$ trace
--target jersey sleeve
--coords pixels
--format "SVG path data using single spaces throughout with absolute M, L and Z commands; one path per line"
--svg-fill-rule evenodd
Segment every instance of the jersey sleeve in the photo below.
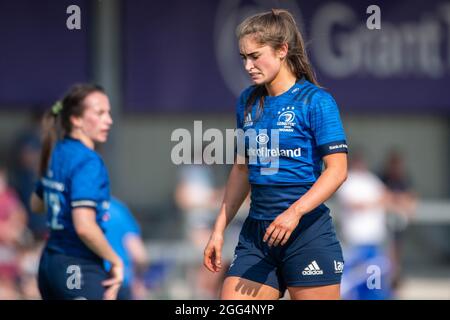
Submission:
M 345 134 L 337 105 L 334 99 L 327 93 L 320 93 L 313 99 L 310 111 L 310 123 L 316 144 L 319 150 L 319 154 L 323 157 L 329 154 L 338 153 L 347 153 L 348 151 Z
M 236 116 L 236 129 L 238 130 L 237 135 L 237 143 L 235 146 L 235 156 L 238 155 L 242 157 L 247 157 L 247 155 L 244 147 L 245 145 L 245 139 L 243 130 L 244 126 L 245 116 L 245 111 L 248 97 L 253 89 L 252 86 L 243 91 L 237 101 L 235 110 Z
M 71 208 L 82 207 L 91 207 L 96 208 L 101 200 L 101 191 L 106 181 L 106 172 L 103 163 L 99 158 L 91 157 L 75 168 L 73 172 L 70 186 L 71 188 Z
M 126 204 L 119 200 L 115 198 L 111 203 L 114 207 L 117 212 L 114 216 L 117 221 L 120 221 L 121 228 L 124 234 L 134 234 L 139 236 L 141 235 L 141 231 L 138 223 L 134 217 L 131 211 Z
M 141 234 L 141 230 L 139 225 L 129 209 L 126 207 L 125 209 L 127 214 L 126 215 L 127 234 L 132 234 L 140 236 Z
M 244 90 L 241 94 L 238 100 L 237 101 L 235 109 L 236 117 L 236 128 L 239 129 L 243 129 L 244 119 L 245 106 L 247 97 L 248 96 L 247 91 L 249 90 Z

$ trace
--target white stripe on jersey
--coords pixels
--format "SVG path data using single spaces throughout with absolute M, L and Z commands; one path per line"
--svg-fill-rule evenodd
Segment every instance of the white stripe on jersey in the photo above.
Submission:
M 75 201 L 71 202 L 71 206 L 74 207 L 86 206 L 91 207 L 96 207 L 97 205 L 98 204 L 94 201 L 88 200 L 77 200 L 79 201 Z

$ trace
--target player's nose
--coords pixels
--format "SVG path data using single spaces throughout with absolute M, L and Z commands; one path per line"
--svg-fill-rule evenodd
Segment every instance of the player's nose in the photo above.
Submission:
M 245 60 L 245 64 L 244 66 L 247 72 L 250 72 L 254 67 L 254 65 L 252 61 L 250 60 L 252 59 L 247 59 Z
M 107 114 L 109 115 L 106 117 L 106 124 L 110 126 L 113 124 L 113 120 L 111 114 Z

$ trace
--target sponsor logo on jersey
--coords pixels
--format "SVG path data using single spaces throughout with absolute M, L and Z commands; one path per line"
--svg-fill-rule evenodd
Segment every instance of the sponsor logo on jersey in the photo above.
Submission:
M 251 113 L 248 113 L 244 120 L 244 121 L 243 127 L 246 128 L 244 127 L 252 126 L 253 124 L 252 116 Z
M 251 157 L 262 157 L 266 158 L 271 157 L 281 157 L 279 156 L 288 157 L 301 157 L 302 151 L 300 147 L 293 149 L 289 149 L 271 148 L 266 147 L 270 139 L 268 135 L 264 133 L 262 133 L 258 135 L 257 134 L 256 139 L 257 143 L 262 146 L 255 148 L 248 148 L 248 155 Z
M 105 213 L 102 217 L 102 221 L 104 222 L 108 222 L 110 220 L 110 216 L 109 213 Z
M 338 149 L 348 149 L 348 148 L 347 144 L 337 144 L 335 145 L 331 145 L 329 146 L 329 150 L 332 151 Z
M 102 209 L 107 210 L 110 208 L 110 202 L 108 201 L 103 201 L 102 204 Z
M 286 108 L 282 108 L 278 113 L 278 120 L 276 124 L 279 128 L 280 133 L 281 132 L 293 132 L 293 128 L 295 125 L 295 118 L 296 116 L 294 111 L 292 111 L 296 108 L 294 106 L 290 106 Z
M 254 148 L 249 148 L 248 151 L 249 156 L 258 157 L 277 157 L 281 156 L 286 157 L 301 157 L 301 149 L 300 147 L 295 149 L 285 149 L 273 148 L 273 149 L 265 147 L 264 147 L 256 149 Z
M 267 135 L 268 134 L 263 133 L 259 134 L 256 138 L 256 141 L 260 144 L 267 144 L 269 140 L 269 136 Z
M 65 186 L 63 183 L 52 180 L 45 178 L 41 178 L 41 181 L 42 185 L 50 189 L 52 189 L 60 192 L 64 192 L 65 188 Z

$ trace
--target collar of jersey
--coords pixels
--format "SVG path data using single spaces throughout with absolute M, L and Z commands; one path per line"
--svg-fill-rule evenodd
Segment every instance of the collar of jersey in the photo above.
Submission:
M 81 143 L 81 140 L 74 138 L 67 134 L 65 136 L 64 134 L 64 139 L 72 141 Z
M 64 135 L 64 140 L 72 142 L 79 144 L 85 148 L 91 150 L 91 149 L 86 146 L 81 140 L 74 138 L 69 135 Z
M 305 81 L 305 77 L 303 77 L 297 81 L 294 85 L 289 88 L 288 90 L 281 94 L 276 96 L 266 96 L 264 102 L 268 105 L 272 104 L 276 101 L 287 99 L 290 97 L 294 96 L 297 91 L 293 92 L 296 88 L 301 88 Z

